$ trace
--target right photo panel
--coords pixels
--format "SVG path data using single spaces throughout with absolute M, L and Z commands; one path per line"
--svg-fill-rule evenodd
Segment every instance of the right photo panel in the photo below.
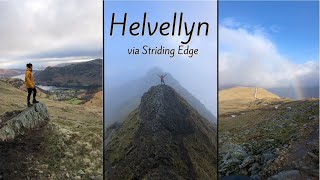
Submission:
M 319 33 L 319 1 L 284 1 L 280 2 L 272 1 L 257 2 L 249 1 L 219 1 L 218 8 L 219 75 L 218 110 L 218 132 L 219 136 L 218 151 L 218 175 L 220 179 L 268 179 L 272 180 L 289 179 L 319 179 Z

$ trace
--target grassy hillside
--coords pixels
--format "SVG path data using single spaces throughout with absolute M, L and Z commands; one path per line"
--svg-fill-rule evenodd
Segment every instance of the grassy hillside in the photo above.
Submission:
M 259 107 L 264 104 L 277 102 L 278 101 L 282 101 L 280 97 L 262 88 L 246 87 L 233 87 L 235 88 L 231 88 L 219 91 L 219 114 L 224 114 L 234 112 L 245 111 L 245 110 L 257 108 L 256 104 L 257 105 L 261 105 Z
M 16 142 L 5 144 L 0 144 L 1 148 L 5 148 L 15 154 L 13 159 L 8 159 L 11 157 L 0 157 L 3 160 L 11 161 L 14 164 L 12 169 L 8 169 L 11 178 L 18 179 L 24 179 L 28 178 L 39 179 L 60 179 L 73 178 L 78 179 L 83 178 L 102 179 L 102 108 L 92 106 L 89 108 L 83 105 L 73 105 L 69 103 L 47 99 L 43 93 L 38 100 L 47 105 L 50 116 L 50 121 L 48 125 L 41 130 L 32 132 L 24 137 L 20 137 Z M 0 115 L 6 111 L 21 110 L 26 108 L 26 97 L 27 93 L 12 86 L 0 80 L 0 95 L 1 99 L 0 108 Z M 31 152 L 25 150 L 25 146 L 36 147 L 40 147 Z M 19 166 L 19 164 L 24 164 L 24 166 Z

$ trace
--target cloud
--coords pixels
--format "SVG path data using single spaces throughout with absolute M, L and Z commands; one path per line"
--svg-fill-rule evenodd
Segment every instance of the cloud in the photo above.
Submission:
M 273 88 L 295 86 L 319 86 L 319 62 L 316 60 L 309 60 L 301 64 L 297 64 L 281 54 L 278 50 L 275 43 L 270 40 L 270 35 L 263 31 L 263 27 L 258 29 L 245 27 L 238 23 L 231 27 L 232 21 L 228 20 L 229 24 L 223 23 L 219 25 L 219 45 L 220 49 L 219 56 L 219 83 L 220 87 L 225 87 L 237 85 L 248 86 L 257 86 L 267 88 Z
M 93 57 L 102 56 L 102 1 L 82 0 L 70 0 L 66 1 L 60 0 L 29 0 L 27 1 L 13 0 L 11 1 L 0 1 L 0 38 L 2 42 L 0 45 L 0 67 L 4 66 L 4 61 L 15 60 L 21 59 L 22 60 L 29 59 L 37 61 L 39 55 L 42 54 L 41 58 L 55 57 L 54 52 L 57 52 L 57 57 L 67 53 L 71 49 L 75 52 L 68 57 L 86 56 Z M 101 53 L 91 54 L 93 51 Z M 76 49 L 80 50 L 76 54 Z M 45 56 L 47 53 L 49 56 Z

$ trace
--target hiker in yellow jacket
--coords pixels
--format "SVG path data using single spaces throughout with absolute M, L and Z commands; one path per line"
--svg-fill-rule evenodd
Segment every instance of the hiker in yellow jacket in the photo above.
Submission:
M 32 71 L 32 65 L 33 64 L 29 63 L 25 66 L 27 66 L 25 77 L 25 83 L 28 93 L 27 100 L 27 104 L 29 108 L 31 106 L 30 99 L 31 94 L 33 93 L 33 104 L 36 103 L 40 102 L 36 100 L 36 96 L 37 92 L 35 85 L 33 76 Z

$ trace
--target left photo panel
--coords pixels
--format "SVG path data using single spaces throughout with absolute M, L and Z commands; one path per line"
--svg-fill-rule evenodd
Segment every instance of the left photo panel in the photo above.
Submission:
M 55 1 L 30 0 L 24 1 L 0 1 L 0 109 L 0 179 L 103 179 L 103 86 L 103 37 L 103 10 L 102 1 L 83 0 Z

